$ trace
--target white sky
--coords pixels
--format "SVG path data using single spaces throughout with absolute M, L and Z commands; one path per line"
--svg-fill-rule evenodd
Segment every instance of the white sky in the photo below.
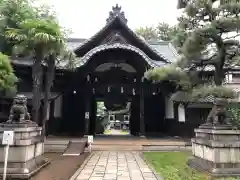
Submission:
M 112 8 L 117 2 L 122 8 L 128 21 L 128 26 L 133 30 L 140 27 L 155 25 L 159 22 L 166 22 L 173 25 L 177 23 L 177 19 L 179 12 L 177 9 L 177 0 L 40 0 L 43 2 L 54 6 L 54 10 L 56 11 L 61 25 L 69 29 L 74 32 L 69 36 L 79 38 L 88 38 L 92 36 L 105 25 L 109 12 Z

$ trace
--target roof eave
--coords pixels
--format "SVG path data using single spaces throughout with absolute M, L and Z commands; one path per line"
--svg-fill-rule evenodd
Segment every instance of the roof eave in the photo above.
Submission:
M 118 21 L 122 24 L 121 25 L 125 27 L 139 42 L 140 43 L 146 48 L 149 53 L 151 53 L 154 58 L 152 58 L 156 61 L 163 61 L 167 63 L 169 63 L 169 60 L 168 60 L 160 54 L 152 47 L 148 44 L 149 43 L 144 41 L 135 34 L 126 24 L 121 18 L 122 17 L 117 16 L 110 21 L 99 31 L 93 36 L 89 39 L 84 42 L 83 43 L 82 45 L 75 50 L 73 51 L 77 54 L 81 54 L 81 52 L 82 51 L 90 45 L 90 43 L 94 42 L 94 40 L 104 32 L 110 26 L 115 22 Z M 82 52 L 82 53 L 86 53 L 84 52 Z

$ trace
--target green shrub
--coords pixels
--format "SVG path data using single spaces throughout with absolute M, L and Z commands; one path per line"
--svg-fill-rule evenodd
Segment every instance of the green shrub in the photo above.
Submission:
M 0 90 L 2 93 L 3 91 L 5 95 L 14 95 L 16 92 L 16 83 L 18 80 L 14 73 L 13 69 L 11 65 L 9 57 L 1 53 L 0 54 Z
M 165 81 L 174 83 L 177 87 L 177 89 L 180 89 L 187 90 L 191 88 L 191 84 L 190 79 L 187 73 L 180 68 L 173 65 L 168 65 L 168 66 L 156 68 L 151 69 L 145 72 L 144 77 L 148 80 L 154 83 L 158 83 L 163 82 Z
M 230 104 L 228 108 L 227 107 L 228 112 L 227 110 L 228 114 L 228 117 L 231 123 L 238 129 L 240 129 L 240 103 L 236 104 Z

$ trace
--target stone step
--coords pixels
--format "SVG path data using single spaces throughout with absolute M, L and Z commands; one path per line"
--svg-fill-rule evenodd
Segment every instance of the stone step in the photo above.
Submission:
M 155 145 L 157 146 L 143 146 L 142 149 L 144 151 L 190 151 L 192 150 L 192 146 L 161 146 Z
M 130 145 L 94 145 L 94 143 L 92 146 L 92 150 L 97 151 L 140 151 L 142 150 L 142 146 Z
M 67 147 L 70 141 L 69 140 L 63 141 L 50 141 L 46 140 L 45 143 L 44 148 L 45 152 L 54 152 L 63 153 Z
M 109 150 L 116 151 L 120 151 L 124 150 L 129 151 L 191 151 L 191 146 L 161 146 L 163 145 L 157 146 L 159 145 L 154 146 L 150 146 L 132 145 L 92 145 L 92 150 L 99 151 L 111 151 Z
M 64 153 L 62 154 L 65 156 L 78 156 L 83 153 L 86 145 L 86 142 L 82 141 L 84 142 L 76 142 L 70 141 Z

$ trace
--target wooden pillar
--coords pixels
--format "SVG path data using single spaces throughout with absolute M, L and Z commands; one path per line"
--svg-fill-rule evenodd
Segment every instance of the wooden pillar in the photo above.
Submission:
M 85 102 L 85 135 L 89 135 L 90 131 L 90 119 L 91 103 L 91 99 L 90 92 L 89 94 L 91 87 L 90 89 L 91 85 L 91 79 L 90 75 L 87 75 L 87 80 L 86 78 L 87 82 L 85 92 L 86 93 Z
M 86 100 L 85 107 L 86 105 L 85 110 L 85 135 L 89 135 L 89 131 L 90 119 L 91 103 L 91 100 L 89 96 L 86 98 Z
M 96 131 L 96 119 L 97 115 L 96 117 L 97 113 L 97 102 L 95 98 L 93 96 L 91 99 L 91 103 L 90 107 L 91 107 L 90 113 L 89 124 L 89 135 L 95 135 Z
M 143 86 L 141 86 L 140 91 L 140 131 L 139 135 L 143 137 L 145 136 L 145 127 L 144 112 L 144 108 L 145 110 L 144 105 L 144 90 Z
M 51 100 L 49 106 L 49 118 L 46 124 L 46 136 L 47 136 L 52 133 L 54 134 L 57 130 L 56 127 L 57 127 L 55 123 L 59 123 L 59 121 L 54 121 L 54 115 L 55 105 L 54 100 Z
M 50 103 L 50 107 L 49 116 L 49 120 L 53 120 L 54 118 L 55 104 L 55 100 L 51 100 Z

